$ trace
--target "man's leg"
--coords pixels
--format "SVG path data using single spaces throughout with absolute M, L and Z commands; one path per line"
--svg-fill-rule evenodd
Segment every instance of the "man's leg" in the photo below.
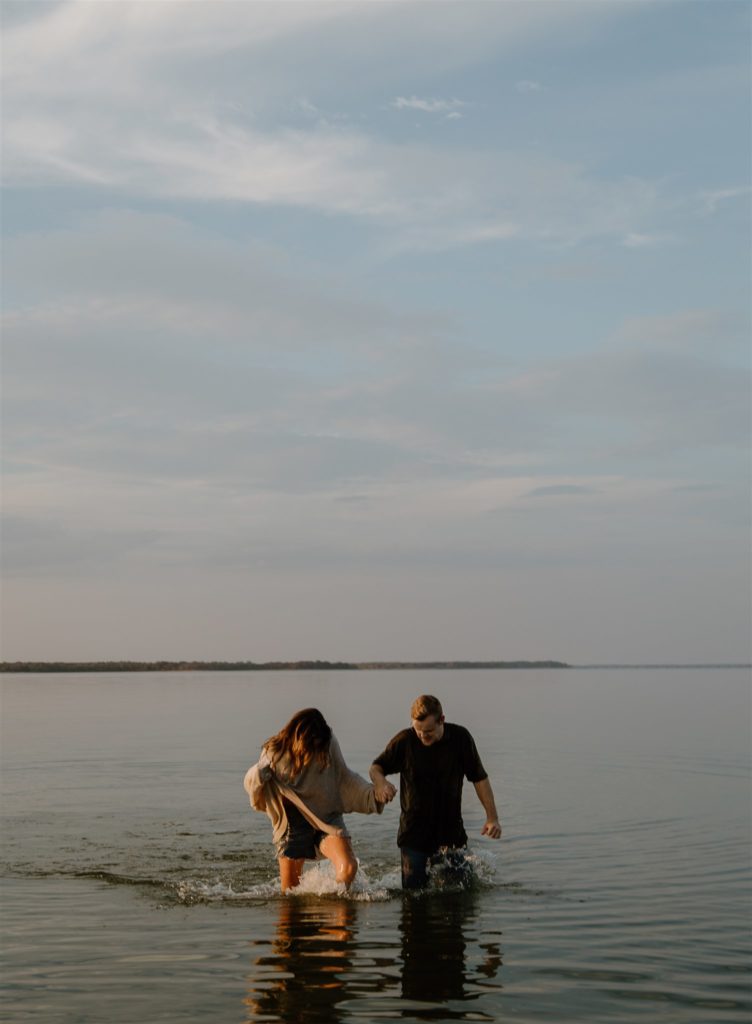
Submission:
M 401 847 L 401 856 L 402 887 L 406 890 L 413 890 L 425 888 L 428 881 L 427 868 L 430 855 L 421 851 L 414 850 L 406 847 Z
M 454 887 L 459 886 L 464 888 L 471 884 L 474 877 L 472 866 L 468 859 L 468 853 L 467 848 L 461 848 L 441 847 L 429 860 L 433 882 L 439 889 L 448 885 Z

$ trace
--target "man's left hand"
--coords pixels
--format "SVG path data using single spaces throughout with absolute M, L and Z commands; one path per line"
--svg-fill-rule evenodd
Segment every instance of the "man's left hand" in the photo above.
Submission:
M 487 835 L 494 839 L 500 839 L 502 832 L 501 823 L 497 820 L 487 820 L 481 831 L 481 835 Z

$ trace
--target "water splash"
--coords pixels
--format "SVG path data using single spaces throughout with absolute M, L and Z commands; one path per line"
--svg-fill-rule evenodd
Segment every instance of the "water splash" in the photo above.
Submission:
M 195 879 L 189 879 L 177 883 L 174 887 L 174 896 L 178 902 L 188 905 L 199 903 L 214 902 L 252 901 L 266 900 L 279 897 L 280 893 L 279 881 L 271 881 L 254 885 L 247 889 L 236 889 L 229 883 L 217 881 L 207 881 Z
M 349 891 L 336 880 L 333 867 L 328 861 L 314 863 L 304 871 L 299 886 L 287 895 L 294 897 L 314 896 L 366 902 L 389 901 L 401 887 L 399 872 L 392 872 L 377 881 L 372 881 L 361 867 Z M 201 902 L 257 901 L 282 898 L 279 880 L 275 879 L 239 889 L 226 882 L 189 879 L 176 884 L 174 891 L 175 898 L 180 902 L 188 905 Z
M 387 901 L 400 889 L 401 884 L 398 873 L 392 873 L 376 881 L 372 881 L 363 867 L 359 866 L 358 872 L 349 890 L 346 890 L 343 884 L 336 881 L 334 870 L 330 862 L 322 861 L 314 864 L 304 872 L 299 885 L 292 894 L 296 896 L 312 895 L 334 897 L 364 902 Z
M 328 861 L 318 861 L 306 866 L 298 886 L 287 894 L 282 894 L 278 878 L 243 887 L 217 879 L 186 879 L 174 885 L 173 892 L 178 902 L 188 905 L 197 903 L 259 901 L 284 898 L 314 897 L 362 902 L 384 902 L 401 895 L 401 872 L 398 866 L 389 869 L 379 877 L 370 877 L 368 870 L 361 865 L 349 891 L 336 880 L 333 865 Z M 434 859 L 429 871 L 429 885 L 424 894 L 496 886 L 496 865 L 494 856 L 488 851 L 469 851 L 461 854 L 451 852 Z
M 446 890 L 456 890 L 491 887 L 496 886 L 496 858 L 490 850 L 446 850 L 433 857 L 428 869 L 429 891 Z

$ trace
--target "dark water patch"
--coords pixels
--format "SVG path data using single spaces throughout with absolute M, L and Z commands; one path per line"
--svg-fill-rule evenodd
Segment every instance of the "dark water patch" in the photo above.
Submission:
M 752 1011 L 752 1001 L 723 998 L 710 998 L 705 996 L 686 994 L 674 991 L 654 990 L 614 990 L 608 989 L 607 994 L 616 998 L 642 1002 L 666 1003 L 678 1006 L 707 1010 L 722 1011 L 732 1011 L 736 1013 L 748 1013 Z
M 538 974 L 564 978 L 578 981 L 627 983 L 639 983 L 652 980 L 654 976 L 649 973 L 611 969 L 606 969 L 552 967 L 543 967 L 536 970 Z
M 146 878 L 133 877 L 121 875 L 113 872 L 111 871 L 94 871 L 70 872 L 71 877 L 85 879 L 92 879 L 105 882 L 112 885 L 119 885 L 153 887 L 158 887 L 164 885 L 161 880 Z

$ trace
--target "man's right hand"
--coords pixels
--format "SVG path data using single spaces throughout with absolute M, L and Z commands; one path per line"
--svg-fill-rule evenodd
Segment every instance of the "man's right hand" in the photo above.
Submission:
M 387 779 L 380 765 L 374 762 L 369 769 L 369 775 L 374 787 L 374 793 L 376 801 L 382 804 L 386 804 L 392 800 L 396 794 L 397 790 Z
M 375 799 L 380 803 L 386 803 L 391 802 L 396 795 L 397 791 L 394 785 L 384 778 L 383 781 L 379 780 L 374 782 L 374 791 Z

